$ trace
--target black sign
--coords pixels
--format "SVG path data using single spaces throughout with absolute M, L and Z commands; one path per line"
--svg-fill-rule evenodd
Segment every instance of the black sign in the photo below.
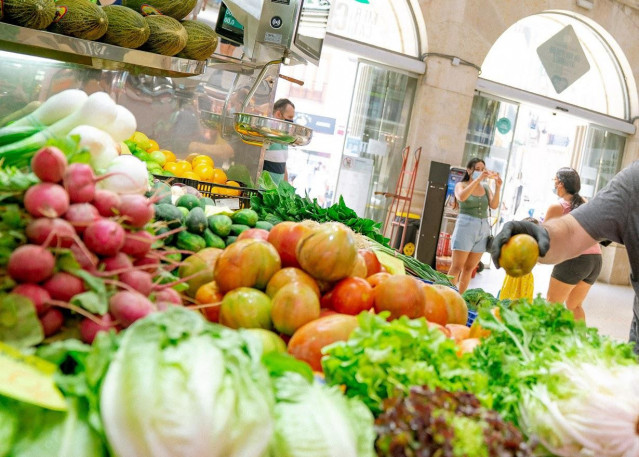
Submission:
M 278 29 L 282 26 L 283 22 L 280 16 L 273 16 L 270 21 L 271 28 Z

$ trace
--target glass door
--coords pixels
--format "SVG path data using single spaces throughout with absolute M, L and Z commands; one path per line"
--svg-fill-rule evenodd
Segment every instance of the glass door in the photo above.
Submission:
M 579 170 L 582 187 L 580 194 L 587 198 L 591 198 L 597 192 L 606 185 L 619 170 L 622 156 L 625 147 L 626 137 L 608 130 L 602 127 L 590 125 L 588 129 L 585 145 L 582 157 L 581 166 Z
M 337 183 L 337 195 L 342 195 L 347 205 L 355 210 L 358 215 L 383 223 L 391 201 L 380 194 L 389 192 L 393 194 L 401 170 L 403 149 L 406 145 L 406 136 L 417 83 L 416 77 L 406 73 L 396 71 L 381 65 L 360 61 L 358 65 L 355 88 L 348 121 Z

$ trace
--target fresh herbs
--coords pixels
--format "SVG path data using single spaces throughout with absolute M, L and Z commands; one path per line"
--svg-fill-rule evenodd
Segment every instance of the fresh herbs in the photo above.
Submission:
M 438 388 L 434 390 L 420 386 L 411 388 L 407 397 L 399 396 L 385 401 L 385 412 L 376 419 L 376 430 L 379 435 L 375 445 L 378 457 L 402 457 L 425 456 L 455 457 L 459 456 L 478 457 L 498 456 L 503 457 L 514 456 L 520 457 L 533 456 L 532 447 L 525 440 L 521 432 L 511 423 L 504 421 L 497 412 L 483 408 L 475 395 L 463 392 L 450 392 Z
M 338 203 L 328 208 L 323 208 L 318 204 L 316 199 L 311 200 L 308 196 L 302 197 L 295 193 L 295 188 L 283 180 L 276 186 L 268 173 L 263 173 L 258 183 L 261 190 L 258 194 L 251 196 L 251 208 L 255 210 L 261 219 L 274 224 L 284 221 L 293 221 L 300 222 L 306 220 L 312 220 L 318 222 L 336 221 L 347 225 L 354 231 L 370 238 L 383 245 L 388 246 L 389 239 L 380 234 L 381 224 L 372 220 L 358 217 L 355 211 L 347 207 L 341 195 Z
M 19 246 L 23 244 L 27 241 L 26 236 L 24 231 L 29 219 L 25 211 L 17 204 L 10 204 L 4 205 L 0 204 L 0 266 L 7 266 L 9 255 Z
M 464 390 L 466 385 L 473 384 L 480 390 L 486 383 L 482 374 L 477 374 L 470 369 L 466 356 L 459 357 L 457 344 L 438 330 L 431 330 L 425 319 L 409 319 L 404 316 L 390 322 L 386 321 L 388 313 L 373 314 L 364 312 L 358 316 L 359 326 L 352 334 L 348 341 L 333 344 L 324 350 L 327 355 L 322 361 L 323 369 L 328 383 L 332 385 L 344 385 L 348 397 L 359 397 L 376 414 L 382 413 L 384 400 L 400 393 L 407 394 L 412 386 L 440 387 L 451 391 Z

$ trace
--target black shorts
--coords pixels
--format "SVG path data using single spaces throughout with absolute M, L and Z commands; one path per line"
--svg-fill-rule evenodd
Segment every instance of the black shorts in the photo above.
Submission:
M 551 277 L 566 284 L 575 285 L 582 281 L 591 285 L 595 282 L 601 271 L 602 267 L 602 254 L 584 254 L 556 265 L 553 269 Z

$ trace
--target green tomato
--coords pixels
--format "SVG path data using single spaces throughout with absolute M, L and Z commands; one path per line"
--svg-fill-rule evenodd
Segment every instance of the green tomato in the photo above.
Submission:
M 150 156 L 153 161 L 157 163 L 161 166 L 164 166 L 166 162 L 166 157 L 162 152 L 158 150 L 151 153 Z

